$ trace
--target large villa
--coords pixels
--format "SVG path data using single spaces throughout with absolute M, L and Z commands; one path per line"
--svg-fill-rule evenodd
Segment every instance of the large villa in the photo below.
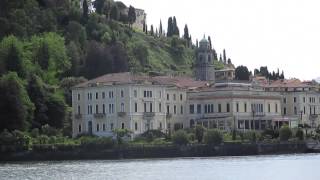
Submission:
M 275 81 L 271 82 L 261 77 L 255 78 L 247 82 L 234 81 L 235 68 L 228 65 L 226 69 L 216 71 L 213 62 L 213 55 L 207 40 L 203 38 L 197 51 L 195 70 L 195 77 L 179 76 L 152 76 L 132 74 L 128 72 L 122 73 L 108 74 L 78 85 L 73 88 L 72 95 L 73 119 L 73 136 L 86 133 L 102 136 L 111 136 L 113 129 L 129 129 L 135 136 L 151 129 L 158 129 L 166 133 L 183 128 L 191 128 L 198 124 L 208 128 L 216 128 L 226 131 L 236 129 L 240 131 L 253 130 L 262 130 L 268 128 L 278 128 L 285 124 L 295 128 L 300 124 L 308 124 L 312 129 L 319 124 L 320 102 L 319 88 L 310 82 L 302 82 L 296 79 Z

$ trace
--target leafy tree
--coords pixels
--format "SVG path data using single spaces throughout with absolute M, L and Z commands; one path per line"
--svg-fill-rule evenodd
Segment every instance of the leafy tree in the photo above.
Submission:
M 14 36 L 10 36 L 3 39 L 0 44 L 0 75 L 9 71 L 13 71 L 17 72 L 20 77 L 25 77 L 25 75 L 26 71 L 24 67 L 25 65 L 23 61 L 23 54 L 22 43 Z
M 239 66 L 235 69 L 235 78 L 238 80 L 249 80 L 250 74 L 247 67 L 245 66 L 241 66 L 243 65 Z
M 65 38 L 67 43 L 68 42 L 73 41 L 78 46 L 82 48 L 84 48 L 87 37 L 86 29 L 79 23 L 75 21 L 70 21 L 68 25 L 66 27 Z
M 63 128 L 67 113 L 67 107 L 63 98 L 63 97 L 57 94 L 52 94 L 48 99 L 46 104 L 47 104 L 48 109 L 47 114 L 49 118 L 49 125 L 56 128 Z
M 225 49 L 223 49 L 223 61 L 226 62 L 227 60 L 226 53 Z
M 199 143 L 201 143 L 203 139 L 204 134 L 204 130 L 206 130 L 202 127 L 204 126 L 198 125 L 195 127 L 195 135 Z
M 98 14 L 102 14 L 104 10 L 104 8 L 105 0 L 95 0 L 93 3 L 93 5 L 95 9 Z
M 220 145 L 223 141 L 223 137 L 221 133 L 219 131 L 215 130 L 208 130 L 205 135 L 204 140 L 205 138 L 205 143 L 209 145 Z
M 82 77 L 67 77 L 63 79 L 62 79 L 60 83 L 60 86 L 62 89 L 63 90 L 66 101 L 66 102 L 70 107 L 72 104 L 72 87 L 74 87 L 74 86 L 87 81 L 88 80 Z
M 177 145 L 185 145 L 189 143 L 188 137 L 187 133 L 183 130 L 179 130 L 175 132 L 172 137 L 173 143 Z
M 291 138 L 292 134 L 292 133 L 291 129 L 287 126 L 283 126 L 280 128 L 279 135 L 281 141 L 286 141 Z
M 41 69 L 46 70 L 48 70 L 49 66 L 49 58 L 50 60 L 49 49 L 48 44 L 45 42 L 43 42 L 41 43 L 35 58 L 35 61 L 40 65 Z
M 132 6 L 130 6 L 128 12 L 128 21 L 131 27 L 132 27 L 132 25 L 136 20 L 136 15 L 135 8 Z
M 67 45 L 67 54 L 70 59 L 71 63 L 71 68 L 66 74 L 70 76 L 78 76 L 80 74 L 81 66 L 83 63 L 82 55 L 81 51 L 77 45 L 72 41 Z
M 27 130 L 33 117 L 34 104 L 30 100 L 28 95 L 25 89 L 22 81 L 15 72 L 11 72 L 3 76 L 0 80 L 0 122 L 1 120 L 0 127 L 0 131 L 5 129 L 12 130 L 18 129 L 19 130 Z

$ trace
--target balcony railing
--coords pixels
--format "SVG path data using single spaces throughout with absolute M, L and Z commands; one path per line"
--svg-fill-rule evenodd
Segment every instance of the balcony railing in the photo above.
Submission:
M 155 113 L 153 112 L 144 112 L 143 114 L 143 118 L 146 119 L 148 119 L 149 117 L 149 119 L 154 117 L 155 115 Z
M 316 114 L 310 114 L 309 119 L 313 120 L 314 119 L 318 118 L 318 115 Z
M 74 115 L 75 119 L 81 119 L 82 118 L 82 114 L 76 114 Z
M 121 117 L 122 117 L 126 116 L 126 112 L 118 112 L 118 116 Z
M 94 118 L 100 119 L 105 117 L 106 115 L 102 113 L 96 113 L 95 115 L 94 113 Z

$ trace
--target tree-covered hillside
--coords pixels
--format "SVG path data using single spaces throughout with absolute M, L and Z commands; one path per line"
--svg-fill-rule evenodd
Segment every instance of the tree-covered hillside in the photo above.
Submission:
M 71 111 L 71 86 L 107 73 L 130 71 L 137 73 L 158 73 L 191 74 L 195 51 L 187 27 L 184 30 L 184 34 L 180 36 L 176 18 L 172 18 L 167 30 L 171 30 L 170 34 L 165 33 L 165 28 L 153 26 L 144 25 L 143 30 L 133 29 L 132 24 L 135 20 L 135 12 L 134 7 L 126 7 L 123 3 L 110 0 L 97 0 L 93 2 L 96 12 L 90 12 L 87 0 L 80 4 L 80 0 L 0 0 L 0 122 L 0 131 L 7 129 L 11 131 L 16 129 L 26 131 L 36 128 L 40 129 L 46 124 L 58 129 L 64 129 L 66 134 L 70 133 Z

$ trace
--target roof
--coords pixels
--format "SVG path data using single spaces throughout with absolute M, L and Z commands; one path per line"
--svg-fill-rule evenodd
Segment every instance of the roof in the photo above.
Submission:
M 88 81 L 77 85 L 76 84 L 75 88 L 81 88 L 93 86 L 109 85 L 122 84 L 149 84 L 160 85 L 175 86 L 179 88 L 197 88 L 206 87 L 209 83 L 205 81 L 197 81 L 190 77 L 186 76 L 155 76 L 139 75 L 133 74 L 129 72 L 125 72 L 123 73 L 119 73 L 107 74 Z
M 265 87 L 269 87 L 273 88 L 271 87 L 282 88 L 304 88 L 313 87 L 311 86 L 306 83 L 302 82 L 298 79 L 286 79 L 284 80 L 277 80 L 265 85 Z

